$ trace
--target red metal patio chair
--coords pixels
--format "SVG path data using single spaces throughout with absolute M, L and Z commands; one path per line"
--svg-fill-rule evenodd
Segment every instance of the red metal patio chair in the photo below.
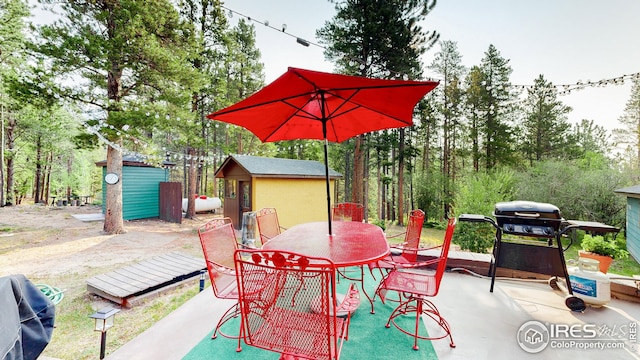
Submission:
M 333 221 L 353 221 L 362 222 L 364 219 L 364 209 L 363 205 L 358 203 L 345 202 L 341 203 L 334 204 L 333 209 Z
M 348 338 L 348 330 L 353 304 L 359 302 L 357 287 L 352 283 L 344 300 L 338 304 L 336 293 L 336 273 L 335 266 L 329 259 L 303 256 L 299 254 L 275 250 L 238 250 L 235 254 L 235 262 L 239 288 L 244 340 L 247 345 L 281 353 L 281 359 L 288 358 L 323 359 L 333 360 L 339 358 L 343 342 Z
M 218 334 L 228 338 L 238 339 L 238 346 L 236 351 L 241 351 L 240 340 L 242 336 L 241 332 L 237 335 L 230 335 L 222 332 L 221 328 L 227 321 L 240 315 L 240 308 L 237 302 L 238 298 L 238 292 L 236 276 L 234 265 L 234 252 L 238 249 L 238 245 L 235 235 L 235 231 L 230 218 L 213 219 L 199 228 L 198 232 L 209 276 L 214 294 L 217 298 L 224 299 L 231 299 L 236 300 L 235 304 L 225 312 L 216 325 L 212 338 L 215 339 Z
M 281 227 L 279 223 L 277 212 L 275 208 L 262 208 L 256 212 L 256 217 L 261 243 L 263 244 L 265 243 L 274 237 L 280 234 L 282 230 L 286 230 L 286 228 Z
M 419 248 L 420 238 L 424 220 L 425 214 L 422 210 L 416 209 L 411 211 L 405 232 L 393 236 L 387 237 L 389 239 L 404 235 L 404 243 L 390 246 L 391 248 L 391 254 L 384 259 L 373 263 L 368 264 L 370 271 L 373 277 L 373 269 L 379 269 L 384 276 L 383 269 L 387 270 L 394 268 L 396 263 L 404 263 L 404 264 L 416 262 Z
M 443 243 L 440 247 L 440 255 L 433 259 L 422 262 L 403 264 L 397 264 L 381 281 L 374 295 L 379 295 L 384 303 L 387 290 L 401 292 L 406 299 L 401 301 L 389 317 L 385 327 L 389 328 L 391 323 L 399 330 L 414 337 L 413 349 L 418 350 L 418 339 L 434 340 L 449 337 L 451 347 L 455 347 L 451 333 L 450 326 L 435 305 L 427 298 L 435 297 L 438 293 L 442 277 L 446 269 L 448 254 L 456 223 L 456 218 L 450 218 L 448 224 Z M 440 332 L 424 335 L 419 332 L 422 315 L 426 315 L 437 323 L 444 333 Z M 397 321 L 401 317 L 415 312 L 415 326 L 411 330 L 403 328 Z M 424 268 L 435 266 L 435 273 Z

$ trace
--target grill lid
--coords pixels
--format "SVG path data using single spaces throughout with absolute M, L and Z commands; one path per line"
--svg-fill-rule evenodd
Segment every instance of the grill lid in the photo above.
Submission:
M 558 231 L 563 220 L 557 207 L 551 204 L 528 201 L 512 201 L 510 202 L 502 202 L 496 203 L 494 213 L 498 226 L 501 227 L 504 233 L 517 234 L 529 236 L 546 237 L 553 236 L 555 231 Z
M 562 219 L 558 208 L 552 204 L 528 201 L 513 201 L 509 202 L 498 202 L 495 206 L 494 216 L 499 217 L 519 217 L 535 219 L 538 218 L 543 219 L 560 220 Z

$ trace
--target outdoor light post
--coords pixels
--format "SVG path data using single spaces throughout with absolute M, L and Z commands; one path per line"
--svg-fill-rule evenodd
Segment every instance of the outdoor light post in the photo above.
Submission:
M 200 292 L 204 290 L 205 282 L 205 275 L 206 271 L 205 270 L 201 270 L 200 272 L 199 289 Z
M 106 337 L 107 332 L 114 324 L 114 320 L 115 314 L 121 310 L 108 307 L 106 307 L 99 310 L 89 317 L 95 319 L 95 324 L 94 331 L 98 331 L 102 333 L 101 334 L 100 359 L 104 359 L 105 355 Z

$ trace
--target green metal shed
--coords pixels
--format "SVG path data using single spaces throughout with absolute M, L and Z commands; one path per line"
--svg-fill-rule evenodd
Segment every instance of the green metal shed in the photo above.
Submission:
M 626 196 L 627 201 L 626 218 L 626 241 L 627 249 L 635 260 L 640 260 L 640 185 L 636 185 L 630 187 L 614 190 L 615 193 Z
M 169 171 L 166 167 L 175 165 L 172 163 L 164 163 L 165 168 L 159 168 L 146 164 L 139 158 L 132 156 L 124 156 L 121 180 L 122 186 L 123 220 L 129 220 L 160 217 L 160 197 L 159 190 L 161 182 L 167 182 L 169 179 Z M 102 212 L 105 213 L 106 209 L 106 183 L 104 180 L 106 173 L 106 159 L 95 164 L 102 167 Z

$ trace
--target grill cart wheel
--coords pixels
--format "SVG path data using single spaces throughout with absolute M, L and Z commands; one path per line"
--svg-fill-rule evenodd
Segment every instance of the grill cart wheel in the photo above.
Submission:
M 575 296 L 567 296 L 565 299 L 565 304 L 571 311 L 578 312 L 584 312 L 586 308 L 586 306 L 585 302 L 581 299 Z
M 548 281 L 549 286 L 554 290 L 561 290 L 560 286 L 558 284 L 558 278 L 556 277 L 550 277 Z

